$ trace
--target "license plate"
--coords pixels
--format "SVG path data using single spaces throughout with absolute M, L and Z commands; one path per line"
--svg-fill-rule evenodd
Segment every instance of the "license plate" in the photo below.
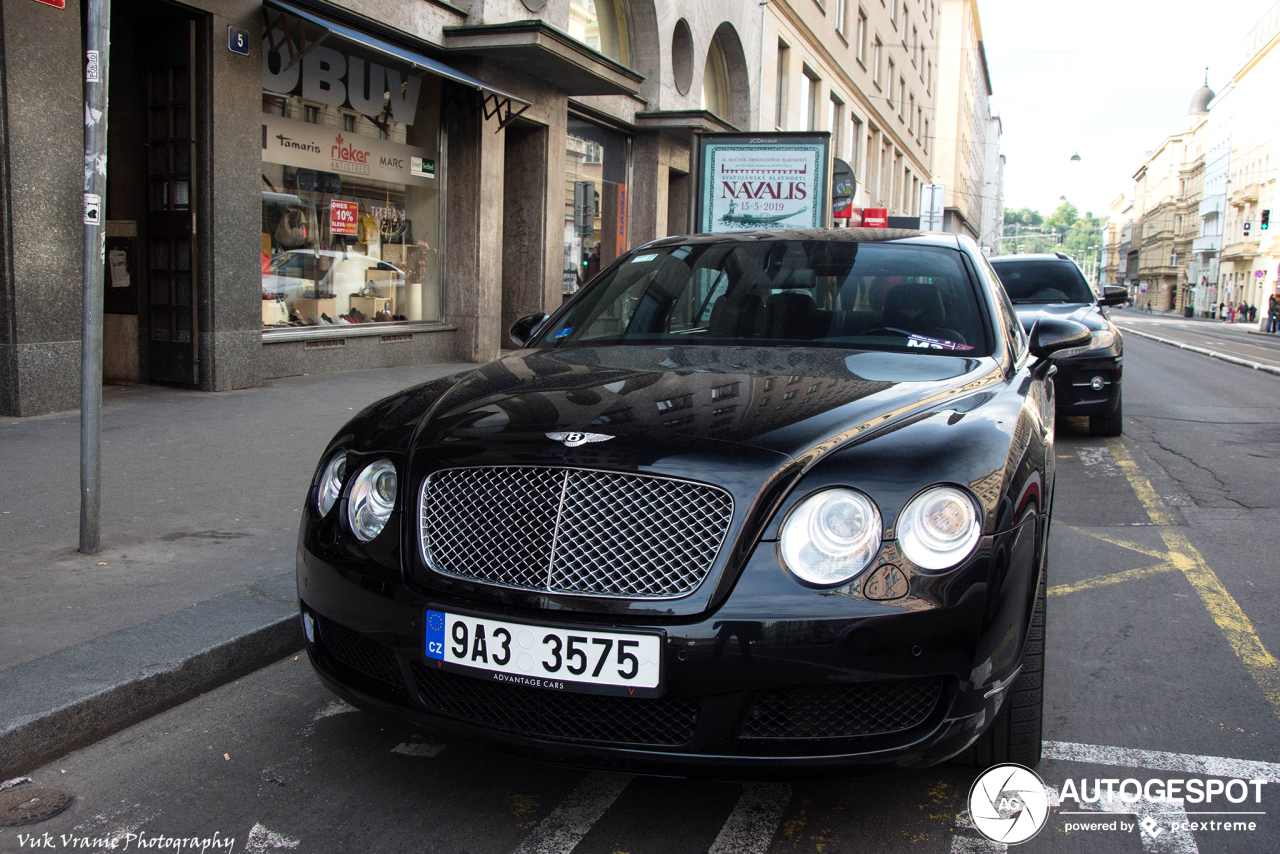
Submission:
M 618 632 L 543 626 L 433 610 L 426 611 L 425 656 L 437 666 L 502 683 L 562 691 L 642 697 L 661 696 L 661 633 Z

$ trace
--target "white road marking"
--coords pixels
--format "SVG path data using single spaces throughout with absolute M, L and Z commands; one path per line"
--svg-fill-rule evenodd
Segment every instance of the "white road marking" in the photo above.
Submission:
M 1078 457 L 1087 475 L 1092 476 L 1102 475 L 1110 477 L 1119 475 L 1119 469 L 1112 454 L 1107 447 L 1084 447 L 1077 450 Z
M 300 840 L 287 837 L 279 833 L 269 830 L 259 823 L 255 823 L 246 840 L 243 854 L 262 854 L 269 851 L 295 849 L 299 847 Z
M 427 742 L 409 742 L 397 744 L 390 752 L 417 757 L 433 758 L 441 752 L 447 745 L 437 744 Z
M 994 842 L 990 840 L 954 835 L 951 842 L 950 854 L 992 854 L 992 852 L 1008 852 L 1007 844 Z
M 587 775 L 550 815 L 543 819 L 513 854 L 569 854 L 613 803 L 631 780 L 633 776 L 606 772 L 594 772 Z
M 1043 745 L 1043 758 L 1131 768 L 1189 773 L 1220 777 L 1236 777 L 1244 779 L 1265 779 L 1271 782 L 1280 782 L 1280 764 L 1222 757 L 1185 754 L 1063 742 L 1045 741 Z
M 323 708 L 319 710 L 313 715 L 312 723 L 335 715 L 359 711 L 357 708 L 341 700 L 337 700 L 330 703 Z
M 707 854 L 765 854 L 775 834 L 781 818 L 791 799 L 792 792 L 790 784 L 749 784 L 743 784 L 743 792 L 726 822 L 710 848 Z

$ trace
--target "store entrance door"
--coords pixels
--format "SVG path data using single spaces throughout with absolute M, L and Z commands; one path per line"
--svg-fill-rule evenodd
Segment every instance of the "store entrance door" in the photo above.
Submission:
M 196 271 L 196 225 L 194 216 L 196 147 L 193 72 L 195 68 L 195 22 L 189 19 L 157 22 L 144 67 L 147 117 L 147 154 L 148 206 L 146 234 L 149 287 L 149 354 L 150 380 L 190 385 L 198 384 Z

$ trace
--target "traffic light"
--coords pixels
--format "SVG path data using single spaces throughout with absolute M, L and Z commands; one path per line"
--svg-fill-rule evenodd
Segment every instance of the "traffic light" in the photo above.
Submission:
M 1260 230 L 1269 230 L 1269 217 L 1270 213 L 1269 209 L 1264 209 L 1261 214 Z

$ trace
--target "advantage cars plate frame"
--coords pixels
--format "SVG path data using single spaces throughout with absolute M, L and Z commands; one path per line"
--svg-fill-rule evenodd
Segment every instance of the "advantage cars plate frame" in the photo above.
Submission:
M 666 632 L 660 629 L 618 629 L 578 623 L 537 623 L 452 607 L 428 605 L 424 612 L 424 637 L 422 649 L 426 665 L 472 677 L 545 690 L 642 698 L 658 698 L 665 692 L 665 668 L 662 661 L 666 643 Z M 464 664 L 454 659 L 465 657 L 474 661 L 480 643 L 472 627 L 477 621 L 486 626 L 482 657 L 495 659 L 500 655 L 496 632 L 504 628 L 508 635 L 502 642 L 510 652 L 503 663 Z M 627 685 L 618 675 L 608 682 L 609 676 L 628 664 L 627 655 L 634 656 L 637 675 L 652 665 L 658 673 L 652 684 Z M 582 674 L 569 673 L 569 641 L 570 635 L 583 640 L 582 652 L 586 663 Z M 467 622 L 466 652 L 460 656 L 455 649 L 461 643 L 451 630 L 458 617 Z M 561 663 L 557 672 L 549 673 L 541 665 L 543 654 L 558 651 Z M 519 656 L 522 652 L 533 657 L 533 665 L 525 672 L 519 666 Z M 560 638 L 560 645 L 544 651 L 545 639 L 554 634 Z M 620 640 L 638 643 L 634 649 L 622 647 Z M 593 670 L 598 671 L 592 682 Z

